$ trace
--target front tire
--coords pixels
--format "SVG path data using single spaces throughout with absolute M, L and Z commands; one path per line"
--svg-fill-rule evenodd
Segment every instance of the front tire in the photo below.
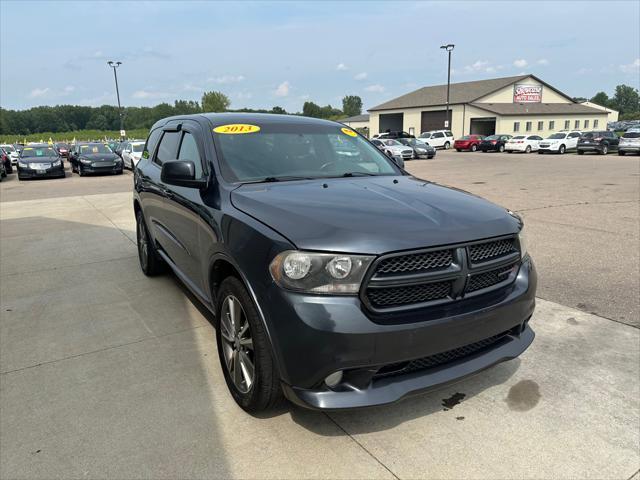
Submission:
M 604 144 L 600 153 L 603 155 L 607 155 L 608 153 L 608 145 L 606 144 Z
M 620 151 L 619 149 L 618 154 L 620 156 L 624 156 L 625 154 L 625 152 L 624 151 Z
M 462 150 L 458 148 L 456 148 L 457 153 L 458 152 L 461 152 Z
M 80 164 L 78 164 L 77 167 L 77 172 L 80 177 L 81 177 L 85 175 Z
M 558 151 L 558 153 L 562 155 L 563 154 L 566 152 L 566 148 L 565 145 L 561 145 Z
M 584 155 L 584 150 L 577 150 L 577 154 L 580 155 Z
M 478 148 L 477 149 L 477 145 L 473 144 L 471 147 L 471 152 L 476 152 Z
M 241 281 L 235 277 L 228 277 L 221 284 L 217 298 L 217 313 L 218 325 L 216 331 L 216 337 L 220 362 L 228 388 L 237 404 L 247 412 L 260 412 L 271 408 L 281 401 L 282 395 L 278 370 L 273 358 L 269 341 L 264 326 L 251 298 Z
M 444 146 L 445 150 L 451 149 L 450 148 L 450 142 L 446 141 L 448 142 L 445 142 Z
M 166 269 L 166 264 L 158 254 L 150 236 L 141 209 L 136 212 L 136 224 L 137 242 L 139 261 L 141 269 L 146 276 L 155 276 L 163 273 Z
M 505 147 L 504 145 L 500 145 L 498 148 L 498 150 L 501 154 L 502 153 L 505 151 Z

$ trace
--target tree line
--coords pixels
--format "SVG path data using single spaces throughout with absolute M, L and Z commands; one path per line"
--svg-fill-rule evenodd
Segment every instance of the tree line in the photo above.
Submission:
M 635 120 L 640 119 L 640 95 L 638 89 L 623 84 L 617 86 L 612 97 L 602 90 L 589 99 L 582 97 L 573 97 L 574 101 L 580 102 L 589 101 L 605 107 L 610 108 L 619 112 L 619 120 Z
M 105 105 L 97 107 L 70 105 L 58 105 L 56 106 L 39 106 L 24 110 L 12 110 L 0 108 L 0 135 L 26 135 L 45 132 L 70 132 L 82 130 L 120 130 L 120 118 L 117 106 Z M 204 93 L 200 102 L 191 100 L 176 100 L 173 104 L 161 103 L 152 107 L 124 107 L 122 111 L 124 128 L 128 130 L 141 129 L 148 129 L 157 121 L 168 116 L 208 112 L 223 112 L 227 111 L 240 112 L 288 114 L 286 110 L 278 105 L 268 109 L 230 109 L 231 102 L 228 96 L 221 92 L 212 91 Z M 336 119 L 358 115 L 362 112 L 362 100 L 357 96 L 344 96 L 342 110 L 329 105 L 322 107 L 310 101 L 304 103 L 302 112 L 293 113 L 319 118 Z

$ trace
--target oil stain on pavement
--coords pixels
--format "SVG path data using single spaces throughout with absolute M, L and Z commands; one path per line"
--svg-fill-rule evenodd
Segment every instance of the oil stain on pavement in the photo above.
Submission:
M 459 404 L 466 396 L 466 394 L 457 392 L 450 397 L 442 400 L 442 406 L 444 407 L 443 411 L 447 411 L 453 408 L 454 406 Z
M 510 410 L 521 412 L 527 411 L 533 409 L 538 404 L 541 397 L 538 384 L 531 380 L 522 380 L 510 388 L 506 401 Z

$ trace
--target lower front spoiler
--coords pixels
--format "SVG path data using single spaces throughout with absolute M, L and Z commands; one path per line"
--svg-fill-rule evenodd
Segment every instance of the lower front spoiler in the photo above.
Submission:
M 400 376 L 375 380 L 365 389 L 354 389 L 342 391 L 323 390 L 319 391 L 302 389 L 283 384 L 283 392 L 290 401 L 302 407 L 319 410 L 333 410 L 375 406 L 393 403 L 407 397 L 439 388 L 445 385 L 459 381 L 499 363 L 516 358 L 524 352 L 532 342 L 535 336 L 534 331 L 527 325 L 519 335 L 508 335 L 500 345 L 487 351 L 481 352 L 452 363 L 431 369 L 407 374 Z

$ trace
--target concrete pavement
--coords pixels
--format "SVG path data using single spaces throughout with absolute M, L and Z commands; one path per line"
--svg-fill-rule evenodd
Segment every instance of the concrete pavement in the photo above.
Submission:
M 6 201 L 2 183 L 0 211 L 0 478 L 527 478 L 631 478 L 640 469 L 640 330 L 551 301 L 540 300 L 532 323 L 538 337 L 522 358 L 497 366 L 461 383 L 387 407 L 326 414 L 285 406 L 262 417 L 251 417 L 236 406 L 226 388 L 218 361 L 211 318 L 171 275 L 150 279 L 141 274 L 137 263 L 131 196 L 129 192 L 44 198 L 42 192 L 24 201 Z M 533 236 L 536 259 L 544 252 Z M 97 177 L 108 183 L 114 177 Z

